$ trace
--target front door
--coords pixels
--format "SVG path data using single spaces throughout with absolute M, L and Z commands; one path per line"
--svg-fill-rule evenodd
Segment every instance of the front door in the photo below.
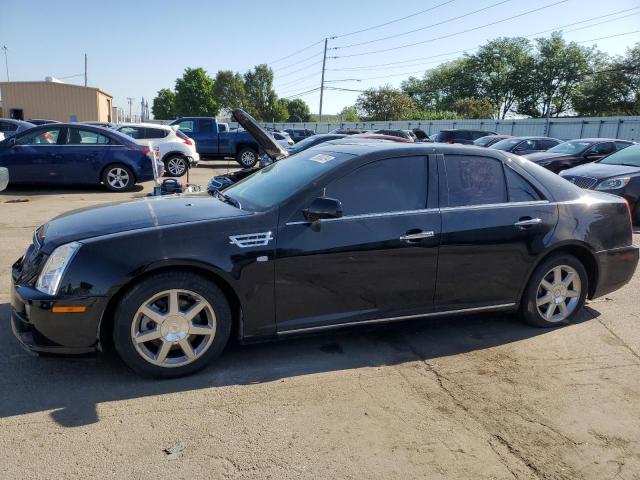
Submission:
M 275 268 L 276 282 L 276 309 L 278 332 L 301 330 L 385 318 L 394 318 L 423 314 L 431 311 L 435 287 L 438 247 L 440 236 L 440 215 L 437 209 L 437 164 L 420 155 L 380 160 L 361 166 L 327 185 L 317 194 L 342 201 L 344 217 L 318 221 L 313 224 L 303 221 L 301 214 L 281 223 L 278 230 Z M 300 212 L 309 205 L 300 205 Z
M 43 127 L 17 136 L 15 143 L 5 157 L 6 166 L 9 170 L 10 179 L 11 183 L 57 183 L 64 177 L 64 173 L 56 159 L 62 147 L 58 144 L 61 139 L 61 127 Z
M 434 308 L 439 311 L 512 305 L 518 302 L 520 293 L 528 274 L 545 245 L 544 239 L 556 226 L 558 215 L 556 205 L 547 201 L 541 192 L 531 183 L 531 179 L 511 161 L 507 165 L 495 158 L 470 155 L 445 155 L 440 158 L 441 171 L 446 171 L 446 187 L 441 189 L 442 235 L 438 265 L 438 277 Z

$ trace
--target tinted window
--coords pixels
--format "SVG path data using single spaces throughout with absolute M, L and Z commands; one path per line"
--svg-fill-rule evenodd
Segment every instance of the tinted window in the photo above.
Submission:
M 455 156 L 445 156 L 445 165 L 447 177 L 449 200 L 449 207 L 502 203 L 507 202 L 507 191 L 504 176 L 502 163 L 497 160 L 485 157 Z
M 53 128 L 49 129 L 43 130 L 38 130 L 34 132 L 30 132 L 22 136 L 16 140 L 16 145 L 49 145 L 56 144 L 60 132 L 60 128 Z
M 475 140 L 484 136 L 488 133 L 487 132 L 481 131 L 473 131 L 475 132 L 471 132 L 472 138 L 474 140 Z
M 559 142 L 555 140 L 551 140 L 544 139 L 542 140 L 537 140 L 538 148 L 540 150 L 546 150 L 555 146 L 559 144 Z
M 377 161 L 363 166 L 328 185 L 325 192 L 326 197 L 338 199 L 342 202 L 344 215 L 354 215 L 423 209 L 426 205 L 427 187 L 427 174 L 426 159 L 422 157 L 404 157 Z
M 145 131 L 145 138 L 150 139 L 157 139 L 166 137 L 168 133 L 166 130 L 155 128 L 146 128 Z
M 509 199 L 510 202 L 520 202 L 541 200 L 541 196 L 539 194 L 531 184 L 521 176 L 510 168 L 505 168 L 507 180 Z
M 7 122 L 0 122 L 0 131 L 3 132 L 12 132 L 16 131 L 18 127 L 15 124 Z
M 601 143 L 593 146 L 589 151 L 588 154 L 595 154 L 606 155 L 615 151 L 615 146 L 613 142 L 604 142 L 606 143 Z
M 68 128 L 68 135 L 67 144 L 73 144 L 71 145 L 80 144 L 110 144 L 110 138 L 106 136 L 96 132 L 92 131 L 73 128 Z
M 213 131 L 213 122 L 214 121 L 205 119 L 206 120 L 200 120 L 199 125 L 199 129 L 200 133 L 212 133 Z
M 548 152 L 572 155 L 580 154 L 584 151 L 592 144 L 586 141 L 575 140 L 577 141 L 569 141 L 561 143 L 554 147 L 548 150 L 550 151 Z
M 480 146 L 486 146 L 491 144 L 496 141 L 495 137 L 491 136 L 484 136 L 474 140 L 474 144 Z
M 142 128 L 130 126 L 124 126 L 117 130 L 135 139 L 143 139 L 144 137 L 144 129 Z
M 625 165 L 629 166 L 640 167 L 640 145 L 631 145 L 630 147 L 627 143 L 628 148 L 624 148 L 624 149 L 610 155 L 603 159 L 598 162 L 602 164 L 619 165 Z
M 192 133 L 194 129 L 194 122 L 191 120 L 184 120 L 177 123 L 179 130 L 180 130 L 186 133 Z
M 628 147 L 633 145 L 627 142 L 614 142 L 617 150 L 620 150 Z
M 284 138 L 283 136 L 277 133 L 273 133 L 274 138 L 277 140 L 283 140 Z
M 500 141 L 499 141 L 494 144 L 490 146 L 490 148 L 503 151 L 510 151 L 517 145 L 522 141 L 519 139 L 505 139 Z

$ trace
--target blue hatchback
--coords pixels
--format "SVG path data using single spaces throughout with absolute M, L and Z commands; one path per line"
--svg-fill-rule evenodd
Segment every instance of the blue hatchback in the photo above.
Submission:
M 153 154 L 148 148 L 136 144 L 131 138 L 112 130 L 85 125 L 55 123 L 32 128 L 0 142 L 0 167 L 8 167 L 10 183 L 78 185 L 83 184 L 104 184 L 110 191 L 125 191 L 131 189 L 136 183 L 152 180 L 154 176 L 152 163 L 154 159 Z

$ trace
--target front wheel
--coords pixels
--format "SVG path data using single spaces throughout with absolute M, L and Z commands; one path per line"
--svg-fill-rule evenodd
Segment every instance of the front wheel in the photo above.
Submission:
M 143 375 L 164 378 L 174 378 L 192 373 L 204 367 L 222 352 L 229 338 L 231 329 L 231 315 L 229 305 L 222 291 L 205 277 L 189 272 L 168 272 L 151 276 L 131 288 L 120 301 L 115 312 L 113 336 L 116 349 L 125 363 L 136 372 Z
M 245 147 L 239 151 L 236 157 L 236 161 L 242 166 L 246 168 L 250 168 L 254 166 L 258 160 L 258 153 L 253 148 Z
M 561 254 L 549 258 L 537 267 L 530 279 L 522 300 L 522 314 L 526 322 L 539 327 L 554 327 L 570 323 L 584 305 L 588 290 L 588 276 L 584 265 L 574 256 L 567 254 Z
M 188 168 L 188 161 L 185 157 L 178 155 L 174 155 L 165 160 L 165 164 L 166 176 L 173 177 L 179 177 L 183 176 L 186 172 Z
M 130 190 L 134 186 L 135 182 L 134 176 L 131 170 L 127 166 L 119 164 L 108 166 L 103 172 L 102 181 L 107 189 L 114 192 L 121 192 Z

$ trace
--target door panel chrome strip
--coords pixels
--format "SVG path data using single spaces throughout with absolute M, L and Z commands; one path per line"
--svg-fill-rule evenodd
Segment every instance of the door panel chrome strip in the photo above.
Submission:
M 516 303 L 498 304 L 497 305 L 446 311 L 404 316 L 383 318 L 377 319 L 350 322 L 332 325 L 326 325 L 311 327 L 287 330 L 277 332 L 278 335 L 285 335 L 308 332 L 328 330 L 351 326 L 393 322 L 412 319 L 453 315 L 458 314 L 490 311 L 508 309 L 516 306 Z
M 322 223 L 327 222 L 347 220 L 355 219 L 359 219 L 383 217 L 401 215 L 406 215 L 426 213 L 437 213 L 440 209 L 432 208 L 430 209 L 422 209 L 402 211 L 386 212 L 375 213 L 367 214 L 351 215 L 347 215 L 342 217 L 329 219 L 324 219 L 318 220 Z M 293 225 L 308 224 L 313 223 L 308 221 L 296 221 L 292 222 L 288 222 L 284 225 L 288 226 Z

